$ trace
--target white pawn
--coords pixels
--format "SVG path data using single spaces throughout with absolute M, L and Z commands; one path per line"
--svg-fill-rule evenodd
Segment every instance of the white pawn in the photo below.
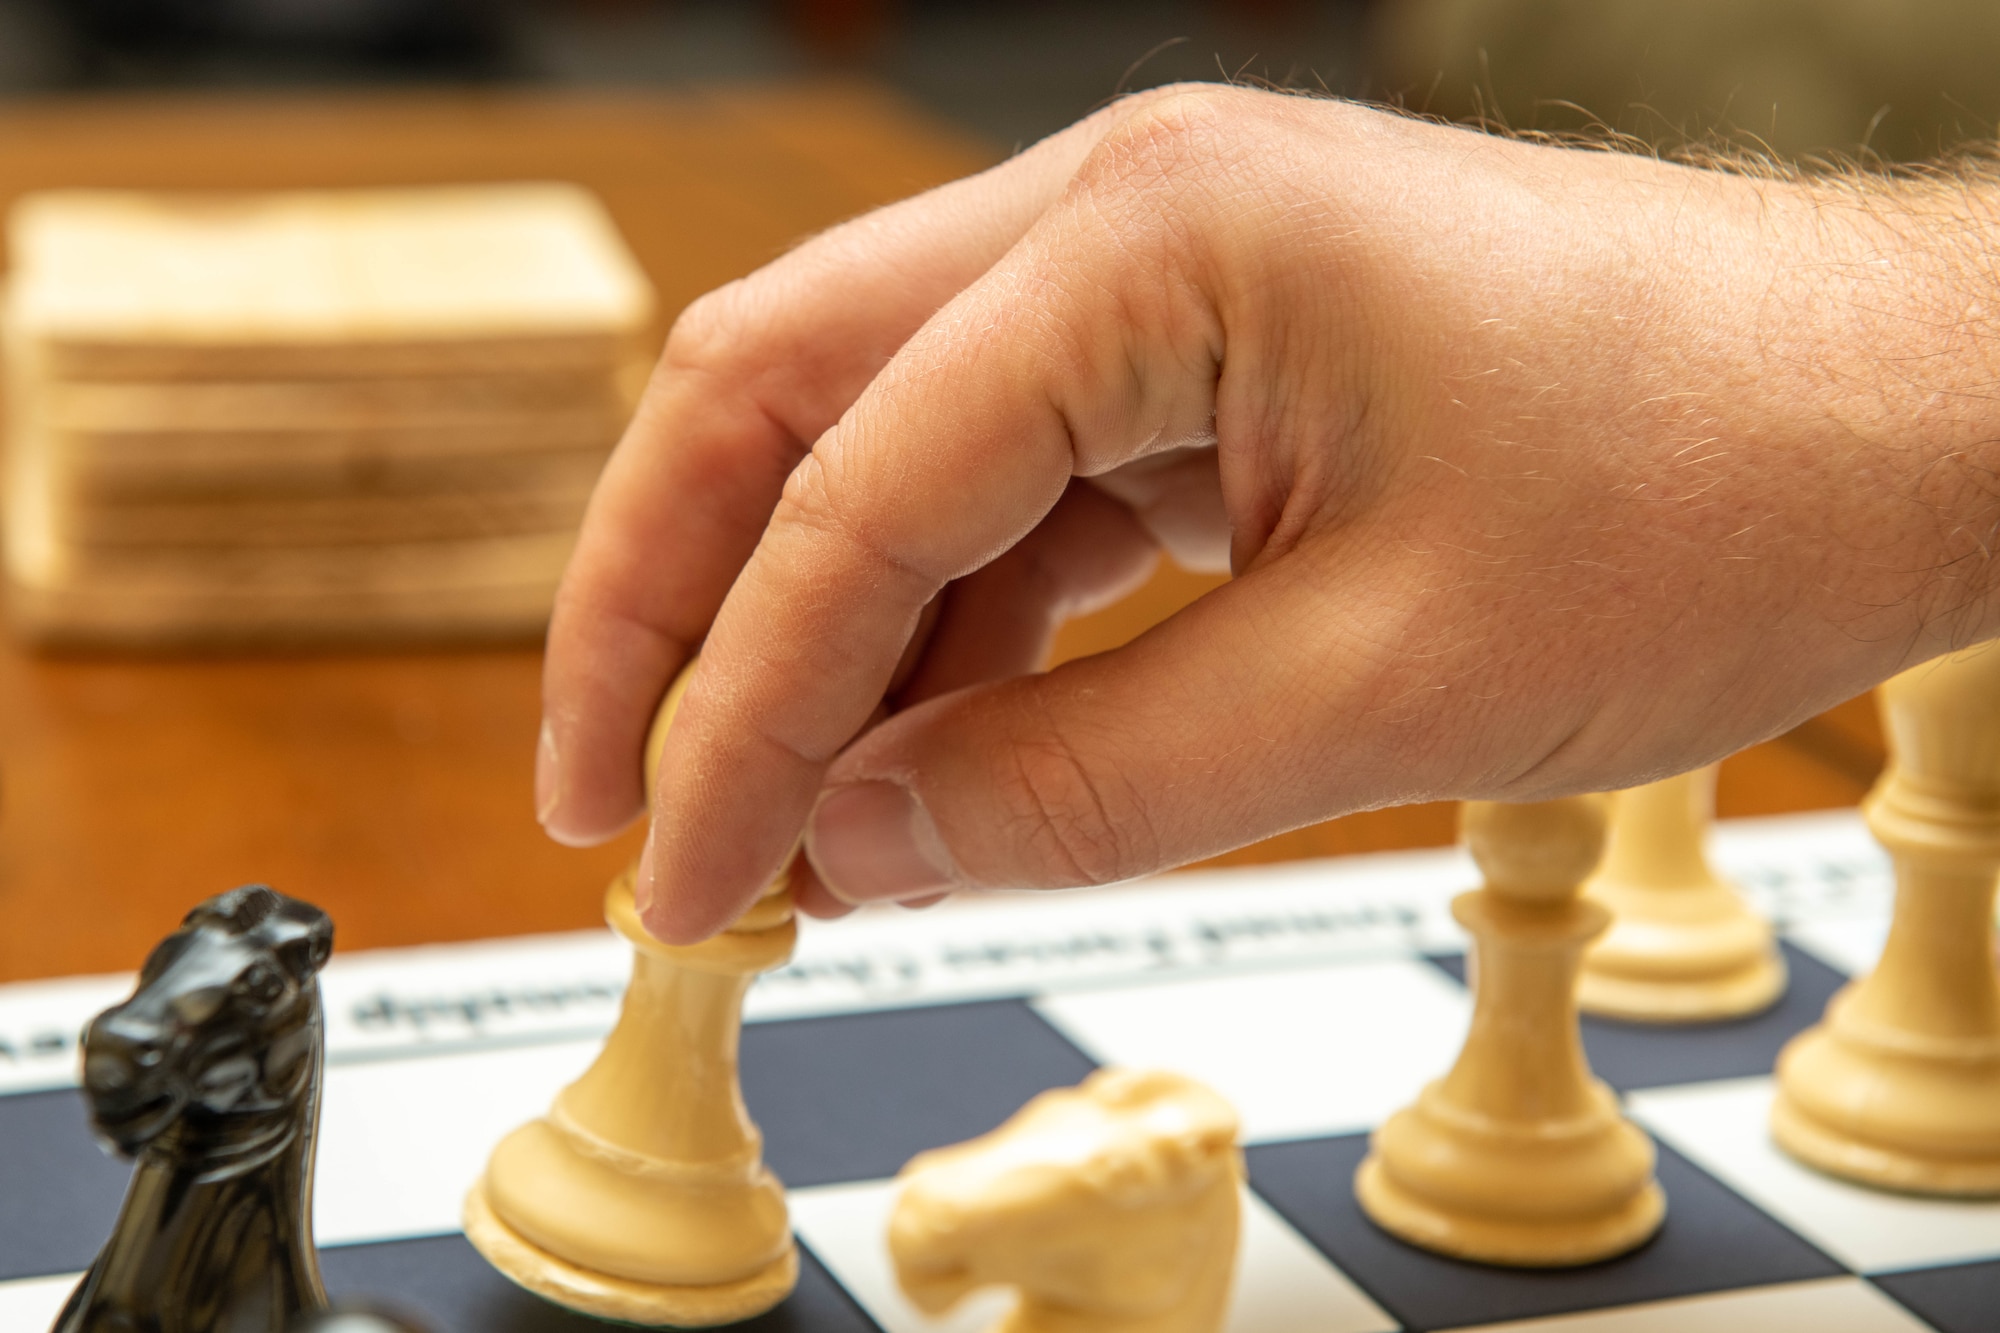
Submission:
M 1665 1198 L 1655 1179 L 1652 1141 L 1622 1116 L 1614 1094 L 1590 1073 L 1581 1044 L 1574 990 L 1580 953 L 1608 924 L 1609 912 L 1579 896 L 1603 849 L 1605 824 L 1603 797 L 1576 797 L 1530 804 L 1466 803 L 1462 832 L 1485 879 L 1485 888 L 1455 898 L 1452 913 L 1475 939 L 1471 970 L 1476 998 L 1470 1030 L 1454 1067 L 1379 1128 L 1354 1181 L 1358 1200 L 1370 1219 L 1407 1242 L 1455 1257 L 1504 1265 L 1548 1267 L 1586 1264 L 1630 1250 L 1651 1236 L 1664 1218 Z
M 747 1114 L 739 1088 L 737 1062 L 744 996 L 756 974 L 788 959 L 797 933 L 782 875 L 731 929 L 701 944 L 674 948 L 652 938 L 637 918 L 630 868 L 607 891 L 606 917 L 635 948 L 634 968 L 617 1023 L 592 1067 L 558 1095 L 548 1114 L 515 1130 L 497 1146 L 465 1205 L 465 1235 L 507 1277 L 550 1301 L 597 1317 L 648 1326 L 711 1326 L 750 1318 L 783 1301 L 796 1283 L 798 1262 L 782 1186 L 761 1160 L 761 1135 Z M 693 666 L 689 666 L 663 701 L 645 752 L 648 791 L 668 726 Z
M 1780 1055 L 1771 1127 L 1778 1144 L 1810 1165 L 1836 1175 L 1889 1189 L 1945 1195 L 2000 1195 L 2000 984 L 1991 943 L 1997 874 L 2000 870 L 2000 645 L 1987 645 L 1908 670 L 1881 686 L 1879 697 L 1890 742 L 1891 766 L 1862 806 L 1872 832 L 1893 857 L 1897 885 L 1892 926 L 1875 971 L 1833 997 L 1821 1024 L 1797 1036 Z
M 907 1165 L 888 1234 L 899 1285 L 926 1313 L 941 1314 L 984 1286 L 1015 1287 L 1020 1300 L 990 1333 L 1220 1333 L 1227 1310 L 1239 1239 L 1242 1168 L 1236 1113 L 1218 1094 L 1176 1073 L 1103 1070 L 1076 1087 L 1041 1093 L 998 1130 L 966 1143 L 921 1154 Z
M 1586 896 L 1612 911 L 1612 927 L 1584 952 L 1577 999 L 1583 1012 L 1629 1021 L 1669 1023 L 1711 1021 L 1745 1016 L 1767 1009 L 1785 989 L 1786 969 L 1769 924 L 1750 910 L 1737 890 L 1713 871 L 1702 844 L 1713 813 L 1716 768 L 1711 766 L 1615 794 L 1605 860 L 1586 888 Z

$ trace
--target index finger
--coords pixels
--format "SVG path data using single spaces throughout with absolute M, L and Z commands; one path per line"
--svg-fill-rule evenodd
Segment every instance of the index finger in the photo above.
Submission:
M 537 813 L 553 837 L 576 844 L 608 838 L 640 811 L 639 757 L 644 732 L 665 685 L 693 651 L 763 531 L 790 470 L 915 330 L 1011 247 L 1059 192 L 1113 112 L 1067 130 L 991 170 L 873 213 L 825 233 L 759 272 L 695 303 L 678 322 L 641 407 L 600 479 L 555 603 L 545 658 L 543 731 L 537 766 Z
M 946 583 L 983 565 L 1027 534 L 1057 502 L 1073 474 L 1098 472 L 1207 429 L 1213 415 L 1212 319 L 1199 296 L 1162 278 L 1159 264 L 1101 226 L 1102 200 L 1054 210 L 1002 263 L 929 322 L 792 472 L 768 527 L 716 617 L 660 763 L 654 821 L 638 887 L 647 927 L 670 943 L 697 940 L 729 923 L 782 865 L 803 826 L 825 769 L 876 709 L 922 609 Z

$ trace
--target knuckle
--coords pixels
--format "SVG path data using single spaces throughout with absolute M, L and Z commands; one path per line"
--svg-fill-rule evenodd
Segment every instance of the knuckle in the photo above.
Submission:
M 1120 114 L 1085 163 L 1082 174 L 1086 181 L 1107 181 L 1129 184 L 1136 180 L 1167 181 L 1196 159 L 1211 157 L 1219 137 L 1227 133 L 1227 127 L 1246 113 L 1246 94 L 1240 89 L 1204 84 L 1171 85 L 1124 100 L 1112 109 Z
M 1046 871 L 1078 885 L 1105 884 L 1155 868 L 1158 846 L 1137 796 L 1115 772 L 1093 767 L 1059 734 L 1049 733 L 1012 745 L 1000 793 L 1009 835 Z
M 1261 108 L 1247 104 L 1244 90 L 1208 85 L 1184 85 L 1161 89 L 1110 108 L 1118 113 L 1073 174 L 1065 199 L 1071 216 L 1081 221 L 1084 233 L 1111 240 L 1114 255 L 1131 265 L 1133 277 L 1179 268 L 1233 190 L 1239 173 L 1232 165 L 1254 148 L 1255 133 L 1245 139 L 1245 119 L 1265 114 Z
M 774 526 L 795 526 L 828 535 L 852 537 L 842 497 L 843 489 L 837 464 L 831 466 L 823 450 L 815 449 L 806 453 L 786 478 L 772 520 Z
M 1146 117 L 1161 123 L 1171 123 L 1178 119 L 1214 120 L 1243 114 L 1246 107 L 1256 104 L 1266 95 L 1223 84 L 1195 81 L 1186 81 L 1164 85 L 1125 97 L 1112 105 L 1114 110 L 1125 110 L 1127 114 L 1123 119 Z
M 736 368 L 754 364 L 759 325 L 748 297 L 747 280 L 739 279 L 697 298 L 681 311 L 669 332 L 659 367 L 664 371 L 686 371 L 725 374 Z
M 923 567 L 914 556 L 909 541 L 898 541 L 895 528 L 855 499 L 842 462 L 845 456 L 835 442 L 824 442 L 804 456 L 787 477 L 772 517 L 772 527 L 802 530 L 835 542 L 849 557 L 861 560 L 873 577 L 907 585 L 908 596 L 926 601 L 945 580 L 943 576 Z

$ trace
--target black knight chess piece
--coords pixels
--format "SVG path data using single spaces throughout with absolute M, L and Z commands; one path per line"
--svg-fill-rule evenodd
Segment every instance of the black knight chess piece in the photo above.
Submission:
M 135 1171 L 113 1233 L 54 1326 L 53 1333 L 281 1333 L 296 1317 L 327 1308 L 311 1230 L 311 1182 L 323 1059 L 323 1020 L 317 976 L 332 950 L 332 924 L 325 912 L 262 887 L 248 885 L 203 902 L 148 956 L 133 997 L 97 1016 L 83 1036 L 84 1084 L 95 1131 L 107 1147 L 135 1159 Z

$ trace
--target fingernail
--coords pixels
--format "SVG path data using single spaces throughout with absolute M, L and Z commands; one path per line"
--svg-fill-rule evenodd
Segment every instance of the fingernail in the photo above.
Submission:
M 644 929 L 662 943 L 677 946 L 697 945 L 725 926 L 726 922 L 698 924 L 690 929 L 686 902 L 669 898 L 663 903 L 655 869 L 657 858 L 653 830 L 649 827 L 633 872 L 633 894 L 635 910 Z
M 655 855 L 652 835 L 649 827 L 634 870 L 633 891 L 635 908 L 642 921 L 647 917 L 655 897 L 653 870 Z
M 541 725 L 536 750 L 534 785 L 534 793 L 537 821 L 547 828 L 558 800 L 558 757 L 552 728 L 546 720 Z
M 932 820 L 908 788 L 890 781 L 864 781 L 831 789 L 821 795 L 809 821 L 805 840 L 806 852 L 823 885 L 838 899 L 851 903 L 901 899 L 943 892 L 956 887 L 957 875 Z

